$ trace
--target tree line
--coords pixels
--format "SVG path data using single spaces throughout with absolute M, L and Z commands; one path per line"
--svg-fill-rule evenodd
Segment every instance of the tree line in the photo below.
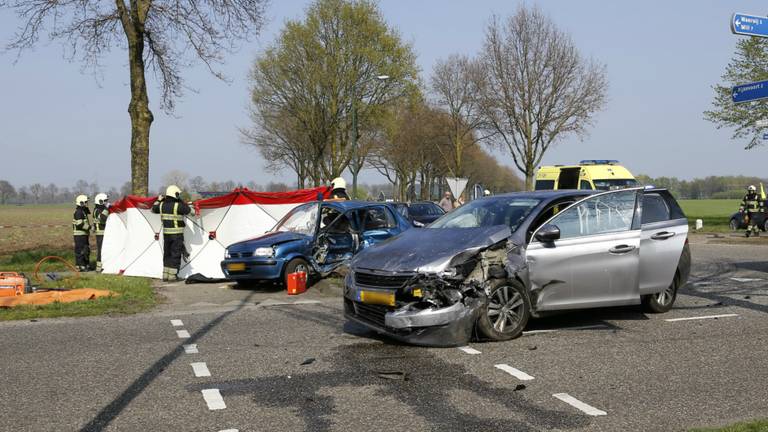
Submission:
M 753 185 L 757 187 L 759 192 L 759 184 L 762 183 L 768 186 L 768 179 L 762 179 L 757 177 L 741 176 L 710 176 L 703 178 L 697 178 L 690 180 L 682 180 L 675 177 L 662 177 L 652 178 L 646 175 L 639 175 L 635 178 L 642 184 L 665 188 L 669 189 L 678 199 L 739 199 L 743 198 L 749 185 Z

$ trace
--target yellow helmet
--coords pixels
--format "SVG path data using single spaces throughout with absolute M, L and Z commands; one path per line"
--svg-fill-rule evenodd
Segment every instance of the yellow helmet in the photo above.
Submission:
M 182 192 L 180 188 L 175 185 L 171 185 L 167 187 L 165 195 L 168 196 L 176 198 L 180 198 Z
M 75 200 L 76 205 L 81 206 L 86 206 L 89 200 L 87 196 L 88 195 L 80 194 L 82 195 L 78 195 Z
M 331 183 L 332 183 L 332 188 L 335 189 L 346 189 L 346 184 L 345 180 L 341 177 L 336 177 L 338 178 L 333 179 Z

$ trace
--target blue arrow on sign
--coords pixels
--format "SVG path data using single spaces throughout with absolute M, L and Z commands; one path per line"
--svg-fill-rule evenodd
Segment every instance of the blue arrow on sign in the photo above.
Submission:
M 735 13 L 732 18 L 731 23 L 731 29 L 733 34 L 763 37 L 768 37 L 768 17 L 744 14 L 739 13 Z
M 734 103 L 741 103 L 753 101 L 768 98 L 768 81 L 760 81 L 736 86 L 732 88 L 732 99 Z

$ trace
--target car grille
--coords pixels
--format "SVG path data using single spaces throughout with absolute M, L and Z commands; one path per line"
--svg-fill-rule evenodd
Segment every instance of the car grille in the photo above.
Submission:
M 233 258 L 246 258 L 251 257 L 253 256 L 253 252 L 230 252 L 230 257 Z
M 355 283 L 361 285 L 373 287 L 390 288 L 398 288 L 402 286 L 414 276 L 411 275 L 399 275 L 395 276 L 383 275 L 379 275 L 361 272 L 355 272 Z
M 385 327 L 385 314 L 391 310 L 391 309 L 386 306 L 365 304 L 357 302 L 351 302 L 353 309 L 352 311 L 355 316 L 361 319 L 381 327 Z

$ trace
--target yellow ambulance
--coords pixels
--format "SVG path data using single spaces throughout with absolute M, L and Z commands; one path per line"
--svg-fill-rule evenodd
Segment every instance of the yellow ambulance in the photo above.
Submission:
M 603 190 L 609 190 L 637 186 L 638 182 L 631 173 L 616 160 L 583 160 L 577 165 L 564 165 L 544 166 L 540 167 L 536 175 L 535 190 L 572 189 Z

